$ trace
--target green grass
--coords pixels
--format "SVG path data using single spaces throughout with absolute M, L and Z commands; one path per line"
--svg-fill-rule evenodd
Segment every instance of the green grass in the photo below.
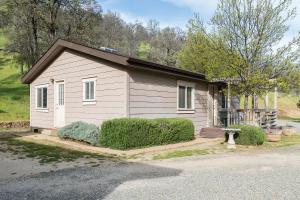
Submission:
M 298 108 L 297 107 L 297 103 L 300 99 L 300 97 L 299 97 L 295 95 L 287 94 L 283 93 L 279 93 L 278 98 L 278 104 L 279 114 L 279 118 L 284 119 L 294 119 L 298 121 L 300 121 L 300 117 L 299 119 L 300 113 L 300 109 Z M 269 103 L 268 101 L 269 108 L 274 108 L 274 93 L 269 93 L 268 95 Z M 260 97 L 259 100 L 258 104 L 259 108 L 265 108 L 265 97 Z M 243 108 L 243 104 L 244 100 L 242 96 L 241 101 L 241 108 Z M 248 108 L 251 108 L 251 98 L 249 98 L 249 104 Z
M 21 83 L 20 79 L 21 77 L 19 67 L 14 58 L 13 54 L 0 50 L 0 121 L 29 120 L 29 87 Z M 2 48 L 6 40 L 1 31 L 0 32 L 0 48 Z
M 0 138 L 1 143 L 0 147 L 0 151 L 6 152 L 7 151 L 12 153 L 16 155 L 23 155 L 26 157 L 38 159 L 41 164 L 50 163 L 55 163 L 65 161 L 73 161 L 79 158 L 92 158 L 103 159 L 109 156 L 100 155 L 100 154 L 84 152 L 75 150 L 72 150 L 56 146 L 47 145 L 39 144 L 31 142 L 23 141 L 16 138 L 2 138 L 1 140 Z M 4 143 L 8 144 L 6 145 L 2 144 Z
M 178 150 L 169 152 L 156 155 L 152 158 L 155 160 L 167 159 L 180 157 L 184 157 L 198 155 L 205 155 L 211 153 L 206 149 L 194 149 L 192 150 Z
M 268 142 L 264 143 L 264 145 L 263 146 L 268 148 L 271 147 L 282 147 L 295 145 L 300 144 L 300 135 L 293 135 L 291 136 L 283 136 L 281 137 L 281 141 L 277 142 Z
M 5 45 L 7 41 L 6 36 L 5 38 L 4 34 L 2 30 L 0 30 L 0 49 L 4 48 Z
M 282 117 L 281 115 L 280 119 L 287 120 L 295 122 L 300 123 L 300 118 L 298 117 L 294 117 L 284 116 Z

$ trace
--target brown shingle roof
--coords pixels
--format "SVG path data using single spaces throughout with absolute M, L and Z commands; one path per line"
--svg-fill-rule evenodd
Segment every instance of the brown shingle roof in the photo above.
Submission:
M 119 64 L 125 67 L 132 68 L 137 68 L 154 71 L 170 74 L 174 75 L 193 79 L 204 80 L 206 81 L 205 75 L 202 74 L 163 65 L 135 58 L 117 53 L 109 52 L 90 47 L 80 44 L 60 39 L 58 39 L 48 50 L 33 66 L 22 78 L 22 83 L 29 84 L 43 72 L 63 51 L 67 49 L 108 61 Z

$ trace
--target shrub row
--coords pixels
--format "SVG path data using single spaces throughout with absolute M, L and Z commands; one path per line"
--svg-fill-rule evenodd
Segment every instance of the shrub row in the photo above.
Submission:
M 73 140 L 83 141 L 89 143 L 93 145 L 97 145 L 99 141 L 99 130 L 96 125 L 86 123 L 84 122 L 75 122 L 62 128 L 58 131 L 58 135 L 60 138 L 75 139 Z
M 254 126 L 248 125 L 233 125 L 229 127 L 231 128 L 235 128 L 240 129 L 242 130 L 238 133 L 234 135 L 234 137 L 236 144 L 243 145 L 262 145 L 266 139 L 266 135 L 264 130 L 262 128 Z M 228 134 L 226 134 L 226 142 L 228 138 Z
M 103 122 L 101 129 L 100 142 L 101 146 L 103 146 L 118 149 L 128 149 L 140 147 L 151 146 L 165 144 L 176 143 L 176 142 L 192 140 L 194 137 L 194 126 L 191 120 L 180 118 L 147 119 L 137 118 L 121 118 L 119 119 L 114 119 Z

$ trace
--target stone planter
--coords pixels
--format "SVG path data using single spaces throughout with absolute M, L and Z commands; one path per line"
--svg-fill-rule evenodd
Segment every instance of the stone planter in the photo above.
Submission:
M 28 121 L 0 121 L 0 128 L 8 128 L 6 129 L 13 128 L 29 128 L 30 126 L 30 122 Z
M 279 142 L 281 139 L 281 134 L 267 134 L 267 138 L 269 142 Z
M 288 136 L 294 135 L 296 132 L 294 127 L 284 127 L 282 133 L 283 135 Z

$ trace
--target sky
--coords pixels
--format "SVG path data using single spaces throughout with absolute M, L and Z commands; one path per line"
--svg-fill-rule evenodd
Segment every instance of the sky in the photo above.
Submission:
M 104 12 L 110 11 L 119 13 L 122 19 L 128 22 L 133 22 L 138 21 L 146 24 L 147 20 L 154 19 L 160 22 L 160 27 L 164 27 L 169 26 L 174 27 L 176 26 L 185 29 L 188 21 L 192 17 L 195 12 L 199 14 L 204 22 L 208 22 L 217 6 L 218 0 L 97 0 L 102 7 Z M 285 37 L 283 41 L 288 41 L 297 35 L 300 30 L 300 0 L 293 0 L 293 6 L 297 8 L 297 15 L 295 19 L 290 23 L 290 28 Z

